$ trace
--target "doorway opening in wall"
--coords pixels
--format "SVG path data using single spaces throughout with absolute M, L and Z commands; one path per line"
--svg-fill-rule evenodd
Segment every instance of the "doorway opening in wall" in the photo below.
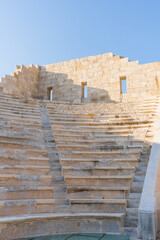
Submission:
M 82 84 L 81 82 L 82 90 L 82 98 L 87 98 L 87 82 L 83 82 Z
M 124 76 L 122 77 L 120 77 L 120 86 L 121 94 L 127 93 L 127 84 L 126 77 Z
M 47 90 L 48 98 L 51 102 L 53 99 L 53 88 L 51 87 L 50 86 Z

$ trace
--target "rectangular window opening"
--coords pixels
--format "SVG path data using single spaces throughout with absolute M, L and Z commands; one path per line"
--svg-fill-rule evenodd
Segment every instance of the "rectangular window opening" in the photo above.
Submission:
M 122 94 L 127 93 L 127 84 L 126 77 L 121 77 L 120 80 L 121 88 L 121 92 Z
M 82 83 L 82 98 L 87 98 L 87 83 L 85 82 L 86 83 Z
M 53 89 L 54 88 L 50 87 L 47 89 L 48 94 L 48 98 L 51 102 L 53 99 Z

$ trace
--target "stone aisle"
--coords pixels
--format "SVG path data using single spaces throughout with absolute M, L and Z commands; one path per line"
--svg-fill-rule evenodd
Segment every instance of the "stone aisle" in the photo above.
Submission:
M 52 186 L 54 187 L 54 191 L 55 207 L 55 212 L 69 212 L 70 210 L 69 201 L 67 197 L 66 188 L 64 181 L 64 177 L 61 174 L 61 167 L 58 154 L 56 147 L 56 146 L 49 118 L 48 113 L 46 109 L 45 105 L 42 104 L 40 107 L 40 111 L 42 120 L 43 130 L 43 136 L 45 144 L 46 149 L 48 153 L 47 157 L 49 158 L 50 166 L 50 173 L 52 177 Z

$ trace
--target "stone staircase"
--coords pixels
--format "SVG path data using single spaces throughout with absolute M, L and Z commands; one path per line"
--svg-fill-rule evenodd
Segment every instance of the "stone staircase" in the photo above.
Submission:
M 138 208 L 154 133 L 154 126 L 157 115 L 157 110 L 159 102 L 159 97 L 149 99 L 138 105 L 115 103 L 111 106 L 103 104 L 75 104 L 41 101 L 17 97 L 0 93 L 0 194 L 0 238 L 4 240 L 22 237 L 46 235 L 57 233 L 96 232 L 119 233 L 129 234 L 132 239 L 137 239 Z
M 156 112 L 159 102 L 159 96 L 148 100 L 146 100 L 138 106 L 135 114 L 127 113 L 121 113 L 105 112 L 102 114 L 87 113 L 78 110 L 78 106 L 72 106 L 68 105 L 61 109 L 52 103 L 47 103 L 47 108 L 51 123 L 55 140 L 59 154 L 62 171 L 64 177 L 71 208 L 71 213 L 99 213 L 116 214 L 123 214 L 124 220 L 124 233 L 129 234 L 132 239 L 138 239 L 137 229 L 138 221 L 138 208 L 139 204 L 149 157 L 152 140 L 154 133 L 154 124 L 156 117 Z
M 27 102 L 8 95 L 0 94 L 0 172 L 0 213 L 1 217 L 17 215 L 47 213 L 54 212 L 55 200 L 53 197 L 54 191 L 52 184 L 52 177 L 50 173 L 49 159 L 48 159 L 43 138 L 43 127 L 38 104 L 33 100 Z
M 150 124 L 145 136 L 144 140 L 145 146 L 143 150 L 140 158 L 137 165 L 131 189 L 130 190 L 126 212 L 127 212 L 125 219 L 125 222 L 124 233 L 128 234 L 132 237 L 136 239 L 138 234 L 137 232 L 138 220 L 138 209 L 139 205 L 144 182 L 147 169 L 148 162 L 152 143 L 154 135 L 155 119 L 156 121 L 157 115 L 157 111 L 159 107 L 159 97 L 158 96 L 145 100 L 138 108 L 138 112 L 145 114 L 147 114 L 147 116 L 150 120 Z
M 69 199 L 67 198 L 66 187 L 64 182 L 64 178 L 61 174 L 61 166 L 59 161 L 59 157 L 56 148 L 55 141 L 53 136 L 49 118 L 48 113 L 44 105 L 42 104 L 41 103 L 40 110 L 43 124 L 44 132 L 44 138 L 46 149 L 48 153 L 48 157 L 50 162 L 50 172 L 52 176 L 52 184 L 54 187 L 55 210 L 55 212 L 70 212 Z

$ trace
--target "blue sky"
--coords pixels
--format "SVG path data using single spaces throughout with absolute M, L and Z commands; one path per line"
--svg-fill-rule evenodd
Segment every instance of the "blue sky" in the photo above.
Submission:
M 119 55 L 127 57 L 131 60 L 139 60 L 141 64 L 160 61 L 160 0 L 0 0 L 0 77 L 15 70 L 15 65 L 28 65 L 32 63 L 41 65 L 94 55 L 110 52 Z

